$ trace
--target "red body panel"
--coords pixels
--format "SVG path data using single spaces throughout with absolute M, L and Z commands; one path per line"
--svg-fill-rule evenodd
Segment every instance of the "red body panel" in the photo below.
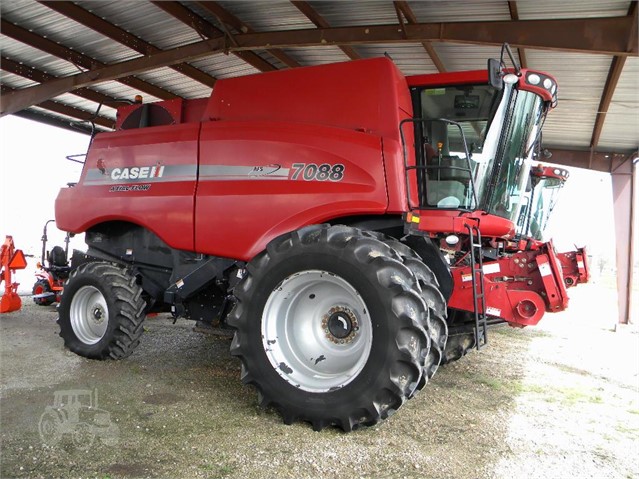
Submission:
M 56 202 L 57 225 L 65 231 L 82 232 L 99 223 L 118 220 L 131 222 L 148 228 L 173 248 L 245 260 L 252 259 L 274 237 L 306 225 L 349 215 L 401 213 L 406 211 L 405 172 L 398 125 L 401 120 L 412 117 L 410 94 L 404 77 L 389 59 L 379 58 L 368 60 L 273 72 L 218 81 L 211 97 L 205 105 L 202 100 L 175 100 L 157 103 L 182 124 L 141 128 L 99 134 L 92 144 L 78 185 L 61 191 Z M 193 123 L 195 114 L 200 114 L 203 122 Z M 121 109 L 131 113 L 141 105 Z M 407 161 L 415 163 L 412 151 Z
M 409 87 L 416 87 L 463 84 L 483 84 L 488 83 L 488 70 L 476 70 L 474 71 L 453 72 L 428 74 L 409 76 L 406 79 Z
M 205 122 L 202 129 L 200 175 L 195 211 L 196 239 L 195 249 L 199 252 L 245 260 L 250 259 L 265 248 L 267 243 L 275 237 L 308 224 L 320 223 L 329 219 L 354 214 L 383 214 L 387 209 L 388 201 L 384 181 L 384 164 L 381 152 L 381 138 L 361 132 L 313 125 L 250 121 Z M 344 166 L 342 179 L 304 180 L 304 169 L 293 165 L 317 165 Z
M 103 134 L 96 136 L 87 156 L 80 181 L 76 187 L 61 190 L 56 200 L 56 223 L 61 230 L 78 233 L 102 222 L 118 220 L 131 222 L 145 227 L 154 232 L 170 246 L 177 249 L 194 250 L 193 223 L 194 197 L 196 186 L 198 142 L 200 124 L 192 123 L 121 131 Z M 139 178 L 119 178 L 126 167 L 129 174 L 133 168 L 154 168 L 165 167 L 161 177 Z
M 332 64 L 316 67 L 292 69 L 217 81 L 202 121 L 217 120 L 287 122 L 296 122 L 369 132 L 380 136 L 398 139 L 399 108 L 412 115 L 411 101 L 405 78 L 391 61 L 385 58 Z
M 512 221 L 495 215 L 491 215 L 481 211 L 468 212 L 457 210 L 441 210 L 430 209 L 426 210 L 418 210 L 412 212 L 412 221 L 414 229 L 427 233 L 451 233 L 464 235 L 468 233 L 468 227 L 477 226 L 483 237 L 502 238 L 510 238 L 514 236 L 515 232 L 515 227 Z

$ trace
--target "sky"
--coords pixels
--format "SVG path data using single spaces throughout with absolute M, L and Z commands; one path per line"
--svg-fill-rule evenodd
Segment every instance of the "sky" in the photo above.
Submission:
M 68 182 L 77 182 L 81 172 L 81 165 L 65 159 L 67 155 L 86 153 L 89 141 L 88 136 L 13 116 L 0 118 L 0 239 L 4 241 L 4 235 L 12 235 L 17 247 L 36 258 L 27 258 L 31 268 L 17 275 L 23 290 L 33 284 L 33 267 L 40 257 L 42 229 L 46 221 L 54 218 L 54 202 L 60 188 L 64 188 Z M 549 226 L 551 234 L 559 251 L 568 251 L 577 246 L 587 245 L 589 254 L 604 257 L 612 266 L 615 256 L 614 227 L 611 181 L 608 174 L 576 168 L 569 168 L 571 175 L 563 189 Z M 64 235 L 50 223 L 48 233 L 50 247 L 63 244 Z M 83 236 L 79 235 L 72 240 L 71 248 L 84 249 Z
M 0 241 L 4 242 L 6 235 L 12 235 L 17 249 L 35 257 L 27 257 L 28 266 L 26 270 L 16 272 L 17 281 L 21 284 L 19 292 L 31 291 L 35 278 L 35 265 L 41 258 L 41 240 L 43 228 L 47 220 L 54 219 L 54 202 L 59 190 L 69 182 L 74 182 L 79 179 L 82 165 L 66 160 L 66 155 L 82 153 L 86 153 L 90 137 L 80 134 L 13 116 L 7 116 L 0 119 Z M 48 228 L 48 250 L 57 245 L 64 246 L 64 234 L 56 229 L 52 222 Z M 84 250 L 83 236 L 76 236 L 69 247 Z M 5 290 L 3 284 L 0 292 Z

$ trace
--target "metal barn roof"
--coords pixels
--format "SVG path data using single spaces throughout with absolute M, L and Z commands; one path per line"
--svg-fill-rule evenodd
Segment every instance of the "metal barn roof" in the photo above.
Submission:
M 0 3 L 0 28 L 2 115 L 15 114 L 64 127 L 89 129 L 86 122 L 103 102 L 95 127 L 104 130 L 114 126 L 116 100 L 141 94 L 147 100 L 206 97 L 219 79 L 289 68 L 389 55 L 405 75 L 485 68 L 487 57 L 499 57 L 502 42 L 510 43 L 523 66 L 554 74 L 559 84 L 559 105 L 545 123 L 544 145 L 556 154 L 552 161 L 609 172 L 637 151 L 639 144 L 639 63 L 637 41 L 637 2 L 625 0 L 447 1 L 159 1 L 134 0 L 65 2 L 59 1 L 5 0 Z

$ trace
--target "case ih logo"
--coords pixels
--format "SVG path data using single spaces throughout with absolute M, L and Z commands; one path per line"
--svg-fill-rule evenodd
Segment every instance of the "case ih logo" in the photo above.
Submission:
M 136 179 L 144 179 L 159 178 L 163 176 L 165 166 L 153 166 L 151 167 L 136 167 L 114 168 L 111 172 L 110 176 L 113 180 Z

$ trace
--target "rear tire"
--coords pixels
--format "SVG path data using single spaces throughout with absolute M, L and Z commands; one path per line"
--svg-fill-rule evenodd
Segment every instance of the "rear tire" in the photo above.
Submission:
M 267 250 L 254 258 L 247 266 L 247 274 L 234 290 L 237 302 L 227 322 L 236 329 L 230 352 L 242 360 L 242 381 L 257 387 L 261 407 L 272 406 L 279 411 L 285 423 L 290 424 L 298 420 L 311 422 L 315 431 L 334 424 L 347 432 L 361 425 L 373 425 L 393 414 L 415 390 L 421 378 L 423 365 L 429 349 L 429 338 L 421 325 L 426 314 L 426 305 L 412 286 L 415 280 L 410 270 L 394 257 L 393 251 L 378 240 L 364 236 L 360 230 L 343 226 L 314 225 L 280 237 L 268 244 Z
M 48 281 L 44 279 L 40 279 L 33 285 L 32 293 L 34 296 L 37 295 L 50 292 L 52 291 Z M 55 301 L 55 296 L 51 298 L 33 298 L 35 304 L 42 306 L 47 306 L 53 304 Z
M 146 304 L 142 297 L 142 290 L 135 278 L 127 270 L 109 263 L 101 262 L 90 262 L 82 265 L 72 272 L 63 292 L 59 308 L 60 335 L 64 340 L 65 346 L 73 352 L 81 356 L 93 359 L 121 359 L 130 355 L 138 344 L 142 333 Z
M 429 310 L 429 314 L 425 316 L 426 321 L 423 325 L 430 337 L 431 346 L 429 354 L 424 367 L 425 374 L 416 389 L 421 390 L 429 379 L 434 375 L 443 359 L 448 337 L 448 328 L 446 320 L 447 314 L 446 300 L 440 290 L 436 276 L 430 268 L 422 261 L 420 256 L 410 247 L 396 239 L 376 232 L 365 233 L 382 241 L 394 250 L 402 261 L 415 275 L 416 283 L 415 288 L 419 291 Z

